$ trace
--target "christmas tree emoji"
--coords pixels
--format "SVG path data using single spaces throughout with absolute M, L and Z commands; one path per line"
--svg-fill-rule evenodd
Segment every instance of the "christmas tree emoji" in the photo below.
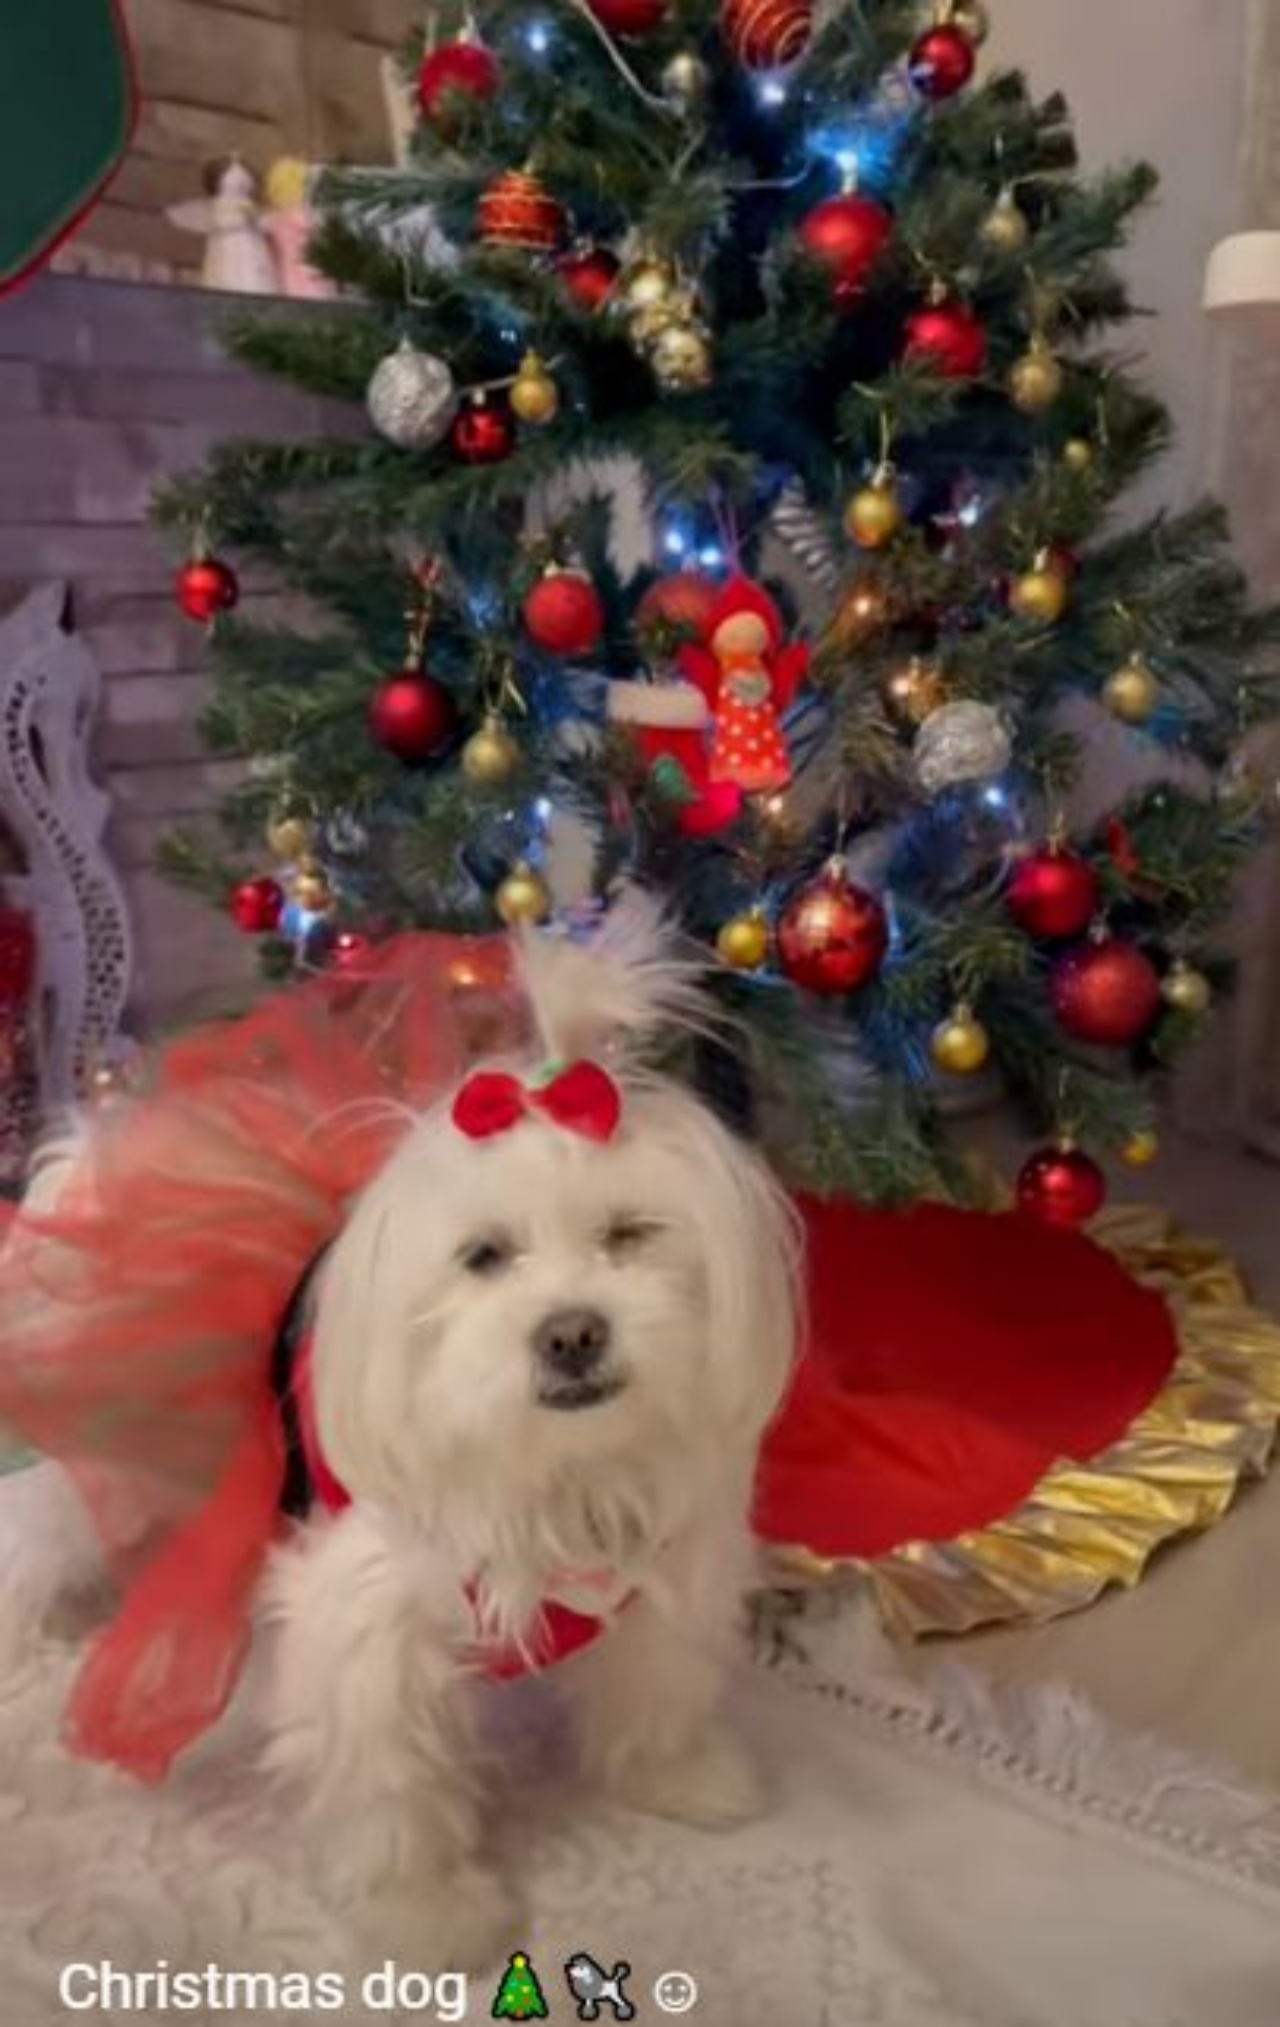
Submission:
M 548 2018 L 548 2008 L 535 1970 L 525 1953 L 517 1952 L 511 1958 L 492 2006 L 493 2019 L 521 2021 L 542 2020 Z

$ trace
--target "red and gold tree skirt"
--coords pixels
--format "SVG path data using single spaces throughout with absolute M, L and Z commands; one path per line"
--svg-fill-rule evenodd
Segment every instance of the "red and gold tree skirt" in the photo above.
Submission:
M 1280 1328 L 1248 1304 L 1238 1271 L 1218 1246 L 1185 1238 L 1158 1212 L 1126 1209 L 1098 1220 L 1091 1238 L 1041 1227 L 1014 1213 L 990 1214 L 926 1205 L 901 1214 L 806 1201 L 810 1257 L 810 1344 L 790 1399 L 766 1443 L 758 1491 L 756 1522 L 786 1576 L 812 1581 L 857 1568 L 866 1576 L 887 1624 L 898 1634 L 958 1633 L 1014 1620 L 1043 1621 L 1085 1607 L 1111 1585 L 1136 1585 L 1160 1545 L 1223 1518 L 1243 1478 L 1265 1472 L 1280 1423 Z

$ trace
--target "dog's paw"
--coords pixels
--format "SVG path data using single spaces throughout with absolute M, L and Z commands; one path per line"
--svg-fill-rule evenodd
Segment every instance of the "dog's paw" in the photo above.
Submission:
M 729 1829 L 755 1819 L 762 1811 L 765 1797 L 753 1760 L 731 1733 L 714 1732 L 699 1742 L 697 1746 L 676 1759 L 635 1765 L 617 1775 L 611 1785 L 616 1798 L 633 1809 L 709 1830 Z
M 462 1970 L 481 1970 L 500 1957 L 509 1940 L 512 1923 L 511 1898 L 496 1873 L 471 1861 L 463 1861 L 443 1872 L 433 1872 L 382 1890 L 358 1911 L 356 1921 L 360 1946 L 371 1958 L 393 1957 L 404 1964 L 439 1964 Z

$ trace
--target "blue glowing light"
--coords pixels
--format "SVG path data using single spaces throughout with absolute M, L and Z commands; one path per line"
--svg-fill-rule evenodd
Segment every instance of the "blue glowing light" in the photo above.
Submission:
M 902 107 L 888 99 L 878 99 L 870 105 L 826 121 L 812 130 L 807 141 L 812 155 L 836 168 L 844 181 L 875 195 L 889 195 L 899 179 L 904 154 L 912 136 L 918 115 L 915 107 Z
M 699 549 L 697 558 L 699 565 L 705 569 L 713 570 L 720 567 L 724 564 L 725 558 L 723 550 L 715 545 L 707 545 Z
M 769 73 L 759 78 L 756 88 L 758 101 L 764 107 L 775 108 L 785 104 L 788 95 L 786 79 L 777 73 Z
M 1007 791 L 998 784 L 991 784 L 982 791 L 982 799 L 986 806 L 995 811 L 1003 811 L 1009 809 L 1010 801 Z
M 553 814 L 554 805 L 548 797 L 538 797 L 533 804 L 535 818 L 541 826 L 545 827 L 550 821 Z
M 667 553 L 675 557 L 682 557 L 687 551 L 689 545 L 684 534 L 677 528 L 672 527 L 667 530 L 663 539 L 663 546 Z
M 529 51 L 535 55 L 544 55 L 551 47 L 553 36 L 550 24 L 542 19 L 536 18 L 524 29 L 524 40 Z

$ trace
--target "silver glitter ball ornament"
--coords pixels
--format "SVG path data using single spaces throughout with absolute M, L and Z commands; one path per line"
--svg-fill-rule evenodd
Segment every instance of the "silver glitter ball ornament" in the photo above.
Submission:
M 1001 774 L 1009 764 L 1012 748 L 1009 733 L 998 709 L 969 699 L 944 705 L 929 715 L 917 735 L 913 750 L 914 769 L 921 786 L 931 795 L 960 784 L 989 780 Z
M 379 433 L 398 448 L 409 450 L 429 449 L 441 441 L 449 430 L 458 408 L 458 392 L 450 369 L 444 360 L 416 348 L 405 337 L 394 351 L 381 361 L 369 381 L 366 398 L 369 415 Z

